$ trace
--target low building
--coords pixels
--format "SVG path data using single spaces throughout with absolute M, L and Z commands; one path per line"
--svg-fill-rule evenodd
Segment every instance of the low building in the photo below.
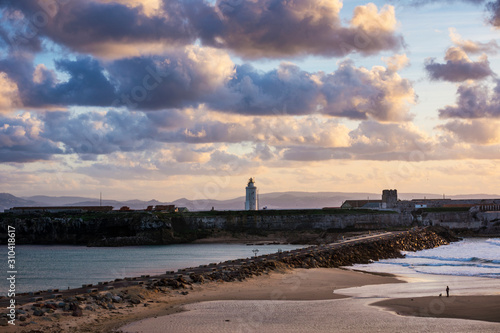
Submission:
M 378 209 L 382 208 L 382 200 L 346 200 L 341 206 L 342 209 Z
M 154 209 L 154 211 L 167 212 L 176 212 L 176 206 L 174 205 L 156 205 Z
M 426 204 L 415 204 L 415 209 L 419 209 L 428 208 Z
M 382 191 L 382 200 L 347 200 L 342 204 L 341 209 L 372 209 L 376 210 L 381 209 L 393 209 L 397 206 L 398 202 L 398 197 L 396 189 L 392 189 L 388 190 L 386 189 Z

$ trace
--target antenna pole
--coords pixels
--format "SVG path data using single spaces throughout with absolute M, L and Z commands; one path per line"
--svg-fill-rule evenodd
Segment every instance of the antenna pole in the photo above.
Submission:
M 102 192 L 100 192 L 100 206 L 102 206 Z

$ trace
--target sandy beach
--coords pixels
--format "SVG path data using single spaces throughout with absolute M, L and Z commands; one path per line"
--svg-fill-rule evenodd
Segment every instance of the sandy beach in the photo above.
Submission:
M 396 277 L 386 274 L 370 273 L 341 269 L 318 268 L 314 269 L 281 269 L 239 282 L 213 282 L 202 284 L 193 284 L 192 289 L 172 291 L 166 294 L 146 290 L 140 286 L 126 288 L 128 294 L 141 294 L 144 298 L 143 303 L 111 310 L 85 311 L 81 318 L 57 313 L 29 319 L 34 322 L 25 327 L 5 327 L 5 332 L 30 332 L 38 330 L 45 332 L 122 332 L 126 333 L 151 332 L 328 332 L 336 331 L 349 332 L 375 331 L 384 332 L 426 331 L 431 332 L 499 332 L 500 281 L 496 279 L 440 276 Z M 439 297 L 439 292 L 446 283 L 450 285 L 454 297 Z
M 183 312 L 139 321 L 124 326 L 120 329 L 125 333 L 154 332 L 300 332 L 308 331 L 321 332 L 341 331 L 346 332 L 376 331 L 385 332 L 425 331 L 434 332 L 469 332 L 473 331 L 496 332 L 500 330 L 499 317 L 500 281 L 493 279 L 483 279 L 460 277 L 458 283 L 464 283 L 468 280 L 475 285 L 484 287 L 475 291 L 481 293 L 491 289 L 497 294 L 490 296 L 483 295 L 479 296 L 439 297 L 435 290 L 442 277 L 426 279 L 406 283 L 393 277 L 335 269 L 297 269 L 285 274 L 275 273 L 268 277 L 260 277 L 240 283 L 206 286 L 196 294 L 188 298 L 182 307 Z M 416 286 L 416 297 L 404 299 L 397 298 L 398 290 L 404 290 L 398 293 L 403 296 L 411 295 L 412 284 Z M 430 297 L 419 297 L 424 293 L 437 295 Z M 468 293 L 475 292 L 469 288 Z

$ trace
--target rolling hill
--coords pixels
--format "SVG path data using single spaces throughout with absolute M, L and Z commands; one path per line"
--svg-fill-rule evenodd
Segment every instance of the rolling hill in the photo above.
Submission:
M 310 209 L 328 207 L 338 207 L 346 200 L 360 200 L 368 199 L 377 200 L 381 198 L 381 193 L 373 193 L 323 192 L 274 192 L 274 193 L 259 194 L 259 204 L 260 208 L 267 206 L 268 209 Z M 225 200 L 206 199 L 200 200 L 192 200 L 184 198 L 178 199 L 172 202 L 163 202 L 156 200 L 145 201 L 136 199 L 123 201 L 113 200 L 103 200 L 101 205 L 112 206 L 116 209 L 126 205 L 132 209 L 144 209 L 149 206 L 173 204 L 179 207 L 186 207 L 191 211 L 209 210 L 213 208 L 216 210 L 242 210 L 244 207 L 245 196 Z M 49 196 L 41 195 L 25 197 L 17 197 L 8 193 L 0 193 L 0 212 L 11 207 L 42 206 L 99 206 L 99 199 L 74 196 Z M 425 193 L 399 193 L 399 198 L 403 200 L 420 199 L 424 198 L 431 199 L 442 198 L 442 195 Z M 447 198 L 456 199 L 479 199 L 500 198 L 500 195 L 480 194 L 468 195 L 447 196 Z

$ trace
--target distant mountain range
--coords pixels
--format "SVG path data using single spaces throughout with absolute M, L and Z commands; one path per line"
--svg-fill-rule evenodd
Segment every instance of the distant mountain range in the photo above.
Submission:
M 381 200 L 381 193 L 359 193 L 337 192 L 274 192 L 276 193 L 259 194 L 259 205 L 262 209 L 265 205 L 269 209 L 307 209 L 329 207 L 338 207 L 346 200 Z M 191 200 L 184 198 L 179 199 L 172 202 L 161 202 L 157 200 L 148 200 L 150 201 L 136 200 L 121 201 L 113 200 L 102 200 L 102 206 L 113 206 L 116 210 L 123 206 L 127 206 L 133 209 L 144 209 L 149 206 L 173 204 L 179 207 L 186 207 L 191 211 L 209 210 L 213 207 L 217 210 L 240 210 L 244 209 L 244 205 L 245 197 L 242 196 L 237 198 L 226 200 L 205 199 L 203 200 Z M 17 197 L 8 193 L 0 193 L 0 212 L 6 209 L 14 207 L 41 206 L 99 206 L 99 199 L 73 196 L 65 196 L 57 197 L 40 195 L 27 197 Z M 430 199 L 435 199 L 442 198 L 443 195 L 419 193 L 398 193 L 398 197 L 402 200 L 421 199 L 425 198 Z M 500 198 L 500 195 L 478 194 L 472 195 L 458 195 L 446 197 L 452 199 L 487 199 Z

